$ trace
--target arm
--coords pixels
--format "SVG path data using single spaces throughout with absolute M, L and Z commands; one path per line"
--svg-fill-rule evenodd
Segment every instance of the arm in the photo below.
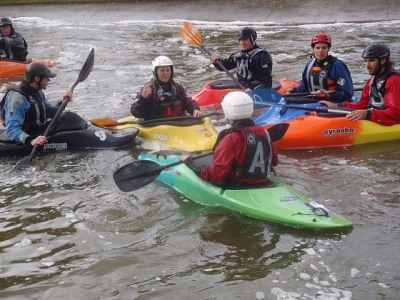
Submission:
M 269 88 L 269 90 L 272 86 L 272 66 L 273 64 L 272 59 L 270 55 L 267 51 L 263 51 L 258 53 L 256 54 L 258 54 L 251 64 L 251 70 L 253 74 L 258 74 L 257 78 L 255 78 L 255 80 L 259 79 L 260 83 L 259 85 L 254 88 L 257 89 L 265 89 Z
M 194 101 L 181 84 L 177 82 L 175 82 L 177 87 L 177 91 L 182 102 L 183 108 L 189 113 L 195 117 L 199 117 L 203 114 L 202 113 L 196 101 Z
M 238 55 L 241 55 L 241 50 L 230 55 L 228 58 L 224 59 L 218 58 L 218 59 L 227 70 L 231 70 L 236 68 L 236 61 L 234 57 Z M 225 71 L 215 62 L 213 62 L 214 67 L 218 70 L 221 71 Z
M 43 92 L 44 91 L 40 91 L 41 95 L 42 93 L 42 97 L 44 100 L 44 102 L 46 110 L 46 115 L 50 118 L 52 118 L 55 114 L 60 106 L 62 102 L 63 101 L 61 101 L 56 104 L 52 104 L 48 99 Z M 72 95 L 71 96 L 72 98 Z
M 222 182 L 228 177 L 232 169 L 232 166 L 236 155 L 235 150 L 236 148 L 233 142 L 232 134 L 227 134 L 218 144 L 214 152 L 213 159 L 213 164 L 205 166 L 201 169 L 201 178 L 214 184 Z
M 330 71 L 329 78 L 335 81 L 337 89 L 332 93 L 328 94 L 329 99 L 330 101 L 341 102 L 348 100 L 352 101 L 351 100 L 354 93 L 352 79 L 349 71 L 346 65 L 340 60 L 336 60 L 333 64 Z
M 137 94 L 135 102 L 132 104 L 131 108 L 131 112 L 134 117 L 139 118 L 144 118 L 149 115 L 152 107 L 152 98 L 153 96 L 151 86 L 152 85 L 148 84 L 143 87 L 142 88 L 138 94 Z
M 24 99 L 23 96 L 16 92 L 10 92 L 7 97 L 5 105 L 6 132 L 9 138 L 17 142 L 25 144 L 29 143 L 32 139 L 28 134 L 23 131 L 23 126 L 25 118 L 25 114 L 29 109 L 30 105 L 29 102 Z
M 26 49 L 23 37 L 19 33 L 15 33 L 6 38 L 5 36 L 5 41 L 7 46 L 12 47 L 23 49 Z
M 400 75 L 394 74 L 387 79 L 385 86 L 385 94 L 384 99 L 385 105 L 385 109 L 381 110 L 372 108 L 370 112 L 370 120 L 371 120 L 380 124 L 388 126 L 400 123 Z

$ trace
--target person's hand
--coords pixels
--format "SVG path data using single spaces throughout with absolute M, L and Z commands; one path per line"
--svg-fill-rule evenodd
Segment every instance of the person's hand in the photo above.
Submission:
M 296 93 L 294 92 L 296 92 L 296 88 L 292 87 L 293 88 L 289 88 L 286 90 L 286 94 Z
M 63 101 L 64 100 L 68 98 L 69 98 L 71 102 L 72 100 L 73 93 L 72 90 L 68 90 L 68 92 L 67 90 L 63 97 Z
M 364 110 L 355 110 L 351 112 L 346 115 L 346 118 L 352 121 L 356 121 L 365 119 L 367 116 L 367 111 L 366 109 Z
M 330 98 L 330 94 L 324 89 L 319 89 L 321 90 L 318 90 L 316 94 L 313 95 L 320 98 L 326 98 L 324 99 Z
M 180 160 L 183 162 L 187 160 L 190 156 L 188 155 L 184 155 L 180 157 Z
M 213 54 L 210 56 L 211 61 L 214 63 L 220 58 L 216 55 L 214 54 Z
M 334 103 L 330 102 L 332 101 L 325 100 L 321 100 L 323 101 L 319 101 L 318 103 L 323 104 L 329 107 L 338 107 L 338 105 Z
M 193 117 L 198 118 L 199 118 L 204 114 L 199 110 L 194 110 L 193 115 Z
M 39 136 L 37 137 L 30 142 L 32 146 L 38 145 L 42 145 L 48 142 L 47 138 L 44 136 Z
M 141 96 L 146 99 L 149 98 L 152 92 L 152 90 L 151 85 L 146 85 L 141 91 Z

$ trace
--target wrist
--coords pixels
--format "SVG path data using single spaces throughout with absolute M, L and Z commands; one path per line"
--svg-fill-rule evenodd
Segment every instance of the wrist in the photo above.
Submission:
M 369 120 L 370 120 L 371 116 L 372 109 L 370 107 L 368 110 L 367 108 L 367 112 L 366 119 Z

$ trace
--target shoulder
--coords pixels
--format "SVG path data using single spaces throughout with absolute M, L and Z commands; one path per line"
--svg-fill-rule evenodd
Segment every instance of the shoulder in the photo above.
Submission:
M 176 87 L 178 91 L 182 91 L 185 92 L 185 88 L 184 88 L 183 84 L 182 84 L 179 82 L 175 80 L 173 80 L 173 83 Z
M 12 91 L 9 91 L 5 99 L 7 102 L 9 107 L 16 107 L 29 105 L 29 103 L 25 96 L 23 95 L 19 92 L 15 90 L 10 90 Z

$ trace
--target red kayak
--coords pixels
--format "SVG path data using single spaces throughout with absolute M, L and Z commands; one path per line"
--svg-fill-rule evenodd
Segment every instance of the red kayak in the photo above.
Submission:
M 234 91 L 238 91 L 242 90 L 238 86 L 233 80 L 218 80 L 216 81 L 211 81 L 205 84 L 201 89 L 196 92 L 192 94 L 192 98 L 197 102 L 200 107 L 205 106 L 219 106 L 224 96 L 228 93 Z M 286 90 L 289 88 L 298 86 L 300 82 L 291 80 L 284 78 L 279 79 L 274 79 L 273 82 L 272 89 L 273 89 L 281 94 L 286 94 Z

